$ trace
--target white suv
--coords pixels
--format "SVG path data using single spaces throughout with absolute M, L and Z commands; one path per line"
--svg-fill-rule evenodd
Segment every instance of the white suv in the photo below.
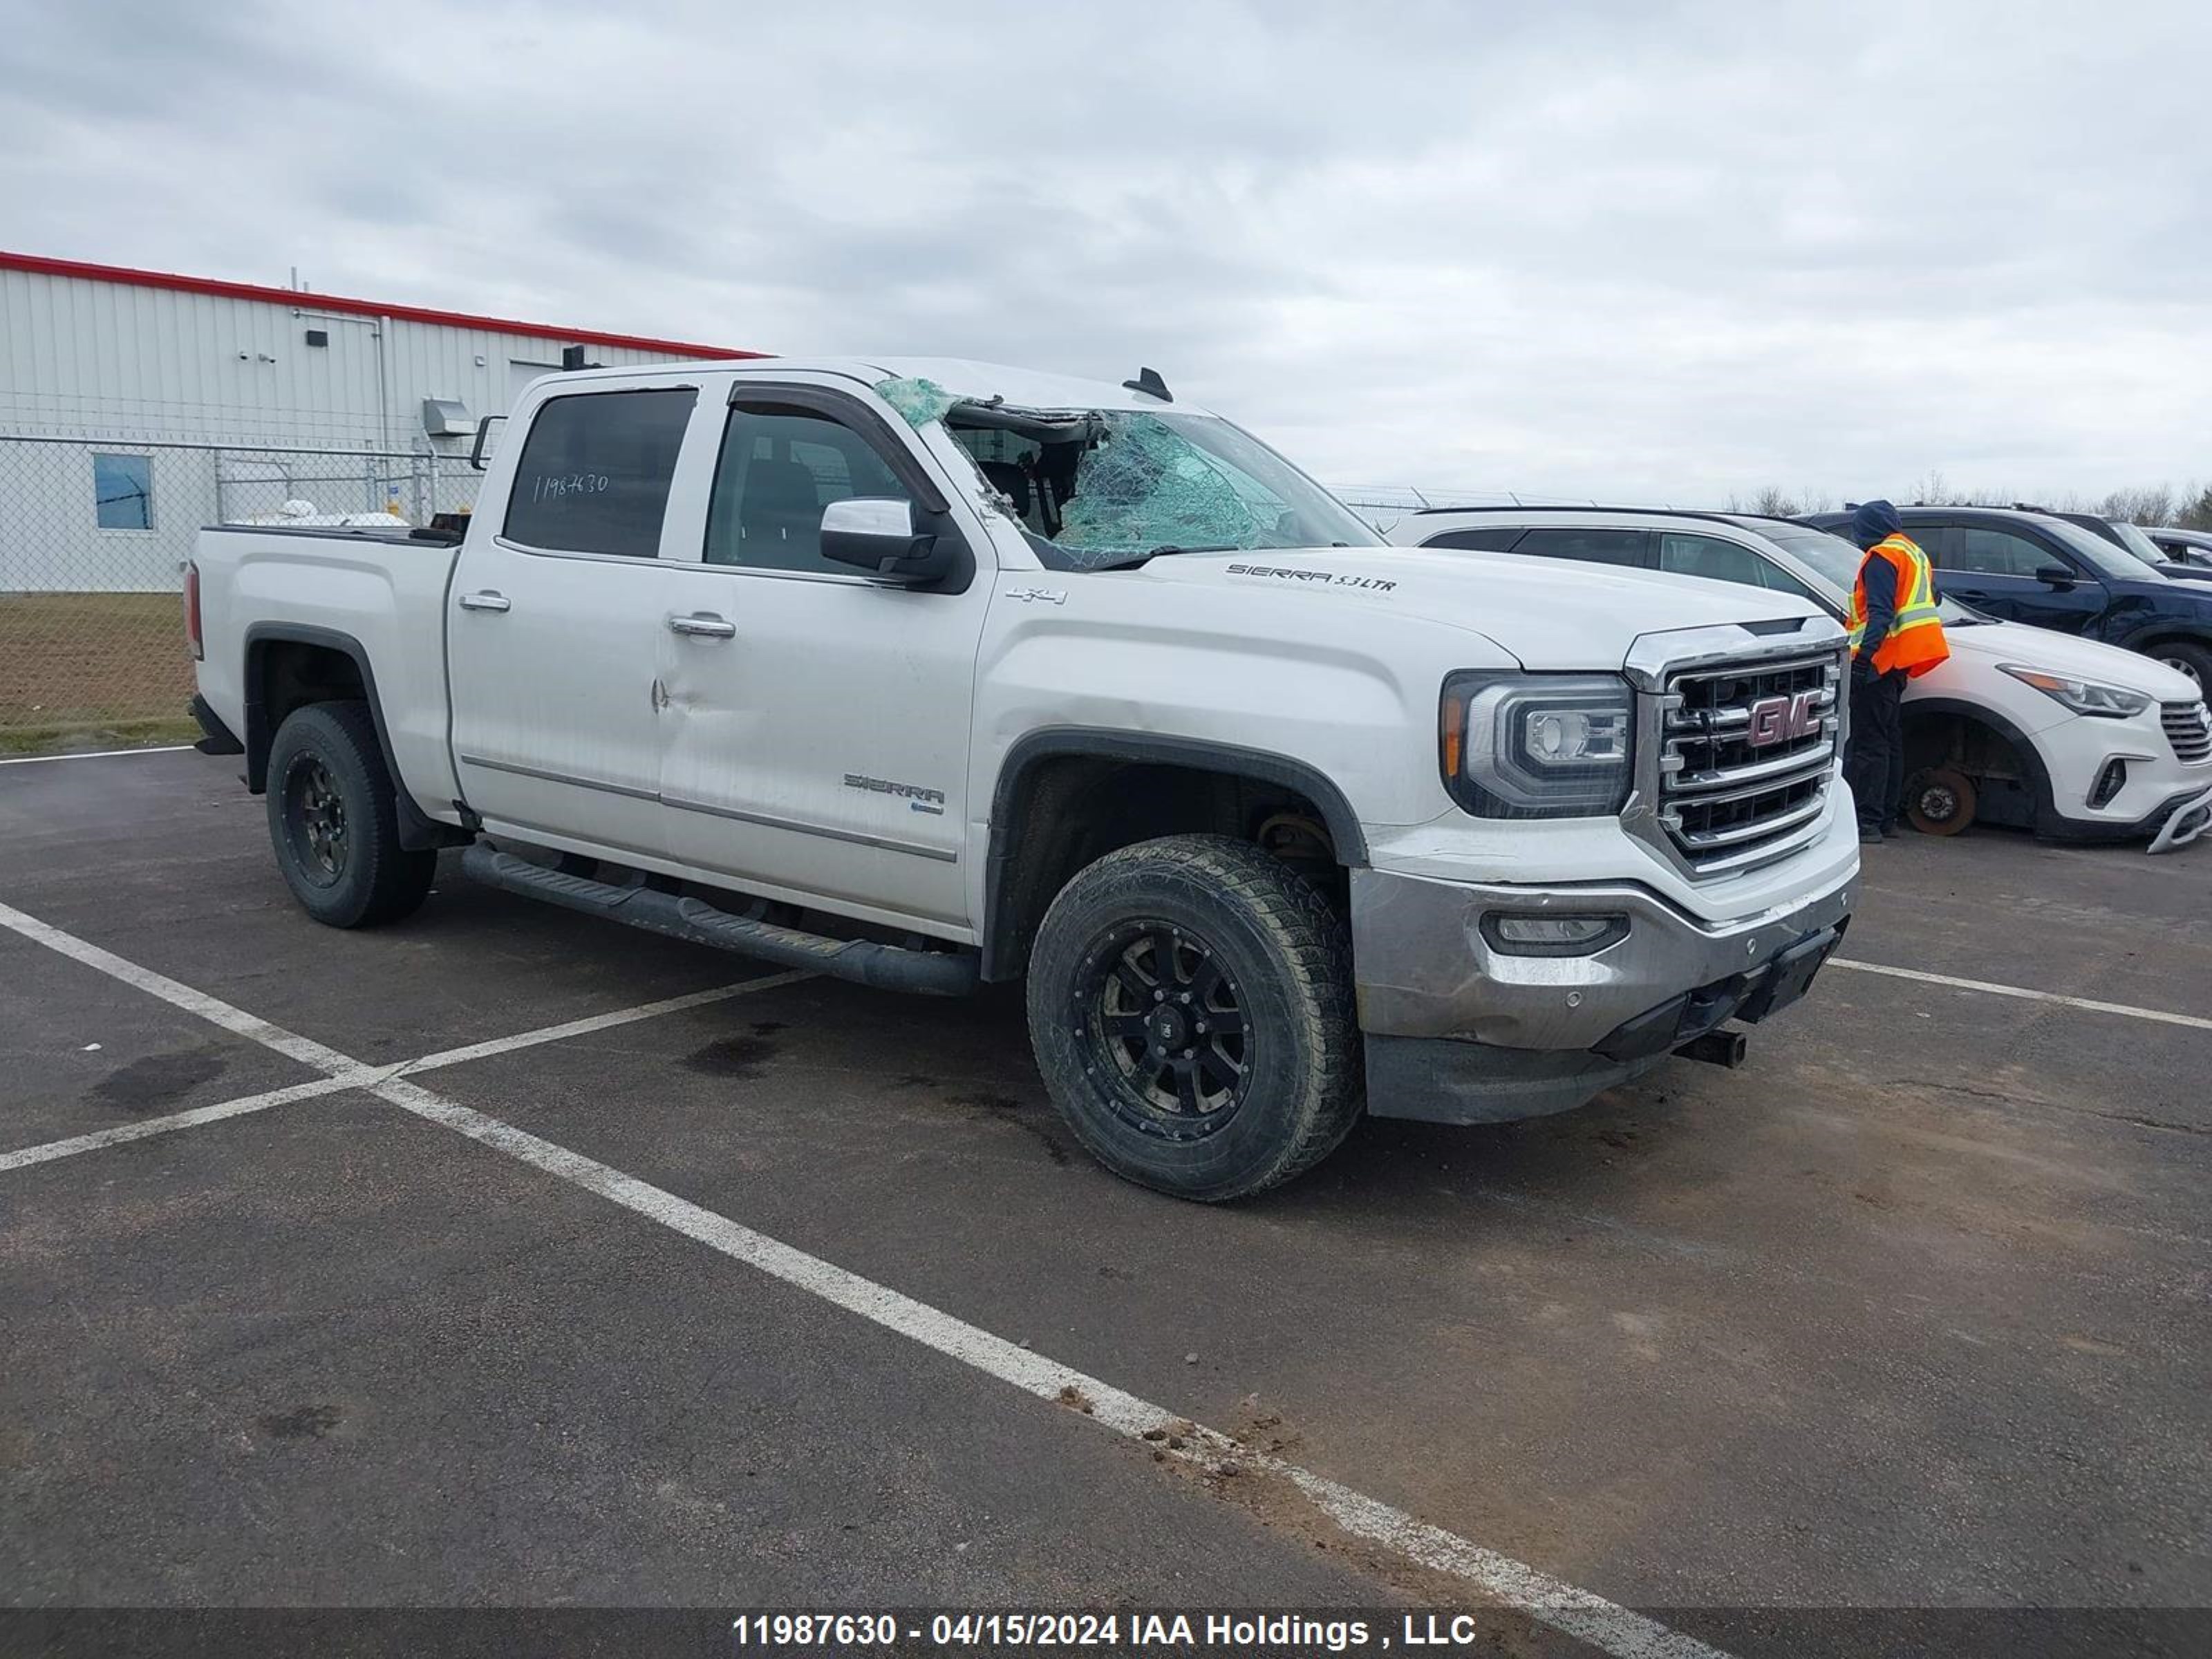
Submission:
M 1948 835 L 1978 819 L 2071 839 L 2142 839 L 2160 852 L 2196 839 L 2212 822 L 2212 732 L 2198 689 L 2184 676 L 2134 653 L 2046 630 L 1998 622 L 1948 600 L 1942 612 L 1954 654 L 1945 665 L 1911 683 L 1905 701 L 1908 773 L 1905 813 L 1919 830 Z M 1540 556 L 1724 581 L 1808 597 L 1841 617 L 1861 556 L 1848 541 L 1800 523 L 1755 515 L 1669 510 L 1518 507 L 1422 511 L 1401 520 L 1388 533 L 1399 544 Z

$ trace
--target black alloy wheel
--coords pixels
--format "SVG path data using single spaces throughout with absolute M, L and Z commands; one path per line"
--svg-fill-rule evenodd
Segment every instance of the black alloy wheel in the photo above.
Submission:
M 311 753 L 296 755 L 285 779 L 287 822 L 303 872 L 323 885 L 335 884 L 344 874 L 349 850 L 345 807 L 336 781 L 322 760 Z
M 1134 1128 L 1173 1140 L 1193 1140 L 1217 1132 L 1233 1119 L 1249 1087 L 1254 1037 L 1237 979 L 1207 940 L 1164 921 L 1144 918 L 1122 923 L 1103 933 L 1085 952 L 1075 993 L 1076 1025 L 1096 1059 L 1117 1115 Z

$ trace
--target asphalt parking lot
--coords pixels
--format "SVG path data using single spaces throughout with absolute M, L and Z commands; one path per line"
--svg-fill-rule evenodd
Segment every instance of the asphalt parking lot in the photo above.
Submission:
M 1679 1061 L 1574 1115 L 1480 1132 L 1371 1122 L 1310 1177 L 1253 1204 L 1202 1209 L 1118 1183 L 1080 1155 L 1045 1104 L 1014 995 L 931 1003 L 788 975 L 471 887 L 450 870 L 417 917 L 376 933 L 320 930 L 291 903 L 233 762 L 169 753 L 0 768 L 0 1601 L 16 1607 L 167 1606 L 1519 1605 L 1485 1639 L 1516 1652 L 1862 1651 L 1844 1626 L 1825 1650 L 1780 1609 L 2105 1608 L 2125 1651 L 2183 1651 L 2206 1627 L 2156 1612 L 2212 1603 L 2211 851 L 2054 848 L 2000 832 L 1871 848 L 1848 958 L 2052 994 L 2022 998 L 1838 965 L 1730 1072 Z M 1988 1629 L 1965 1618 L 1925 1634 L 1925 1650 L 1977 1650 Z

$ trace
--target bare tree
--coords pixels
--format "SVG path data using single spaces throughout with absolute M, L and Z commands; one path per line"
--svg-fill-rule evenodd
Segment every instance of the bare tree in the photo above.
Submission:
M 2103 516 L 2136 525 L 2162 526 L 2172 522 L 2177 504 L 2171 487 L 2159 486 L 2114 490 L 2104 497 L 2096 509 Z

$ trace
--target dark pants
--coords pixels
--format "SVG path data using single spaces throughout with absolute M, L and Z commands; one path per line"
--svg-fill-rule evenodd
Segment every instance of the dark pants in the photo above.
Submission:
M 1904 752 L 1901 732 L 1901 698 L 1908 677 L 1902 672 L 1863 676 L 1855 671 L 1851 680 L 1850 732 L 1844 773 L 1854 796 L 1860 826 L 1889 832 L 1895 828 L 1904 787 Z

